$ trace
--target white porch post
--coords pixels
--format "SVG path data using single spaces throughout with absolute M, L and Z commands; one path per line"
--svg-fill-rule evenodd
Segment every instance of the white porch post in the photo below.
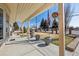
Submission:
M 13 28 L 12 30 L 13 25 L 9 23 L 10 25 L 9 26 L 10 32 L 9 30 L 9 35 L 12 36 L 12 34 Z
M 3 44 L 6 40 L 6 13 L 4 9 L 3 12 L 3 42 L 2 42 Z
M 23 34 L 24 29 L 23 28 L 23 24 L 21 25 L 22 33 Z
M 59 48 L 59 54 L 60 56 L 64 56 L 64 45 L 65 47 L 64 42 L 64 28 L 63 24 L 64 26 L 63 21 L 64 23 L 63 18 L 63 3 L 59 3 L 58 5 L 59 17 L 59 45 L 60 43 Z
M 28 21 L 28 32 L 27 30 L 28 36 L 28 40 L 30 40 L 30 21 Z

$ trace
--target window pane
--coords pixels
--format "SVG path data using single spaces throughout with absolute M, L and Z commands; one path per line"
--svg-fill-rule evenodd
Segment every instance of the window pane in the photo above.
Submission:
M 0 9 L 0 39 L 3 39 L 3 11 L 4 10 Z

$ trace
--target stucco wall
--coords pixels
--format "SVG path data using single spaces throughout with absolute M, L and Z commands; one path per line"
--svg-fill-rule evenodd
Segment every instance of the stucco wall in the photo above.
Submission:
M 6 14 L 10 15 L 9 14 L 9 11 L 5 4 L 0 4 L 0 8 L 3 9 L 3 39 L 1 41 L 0 47 L 8 38 L 6 36 L 6 28 L 8 27 L 6 23 Z M 9 19 L 8 18 L 8 20 L 9 20 Z M 9 31 L 8 30 L 8 32 L 9 32 Z

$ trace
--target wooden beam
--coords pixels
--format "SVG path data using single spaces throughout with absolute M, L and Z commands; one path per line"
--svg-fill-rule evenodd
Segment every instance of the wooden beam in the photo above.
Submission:
M 39 8 L 33 13 L 25 20 L 23 22 L 27 20 L 29 20 L 36 16 L 37 15 L 43 12 L 48 9 L 55 4 L 53 3 L 45 3 L 44 5 Z
M 58 5 L 59 15 L 59 45 L 60 43 L 59 48 L 59 54 L 60 56 L 64 56 L 64 45 L 65 47 L 64 42 L 64 28 L 63 24 L 64 26 L 63 21 L 64 23 L 63 18 L 63 3 L 59 3 Z

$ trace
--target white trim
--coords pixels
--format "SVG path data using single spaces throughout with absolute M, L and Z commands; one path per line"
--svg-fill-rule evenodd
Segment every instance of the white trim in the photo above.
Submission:
M 4 39 L 3 37 L 4 41 L 6 37 L 6 13 L 4 9 L 3 16 L 3 33 Z
M 7 40 L 6 35 L 6 15 L 7 11 L 6 10 L 2 4 L 0 4 L 0 7 L 3 11 L 3 38 L 1 43 L 1 47 L 6 40 Z

